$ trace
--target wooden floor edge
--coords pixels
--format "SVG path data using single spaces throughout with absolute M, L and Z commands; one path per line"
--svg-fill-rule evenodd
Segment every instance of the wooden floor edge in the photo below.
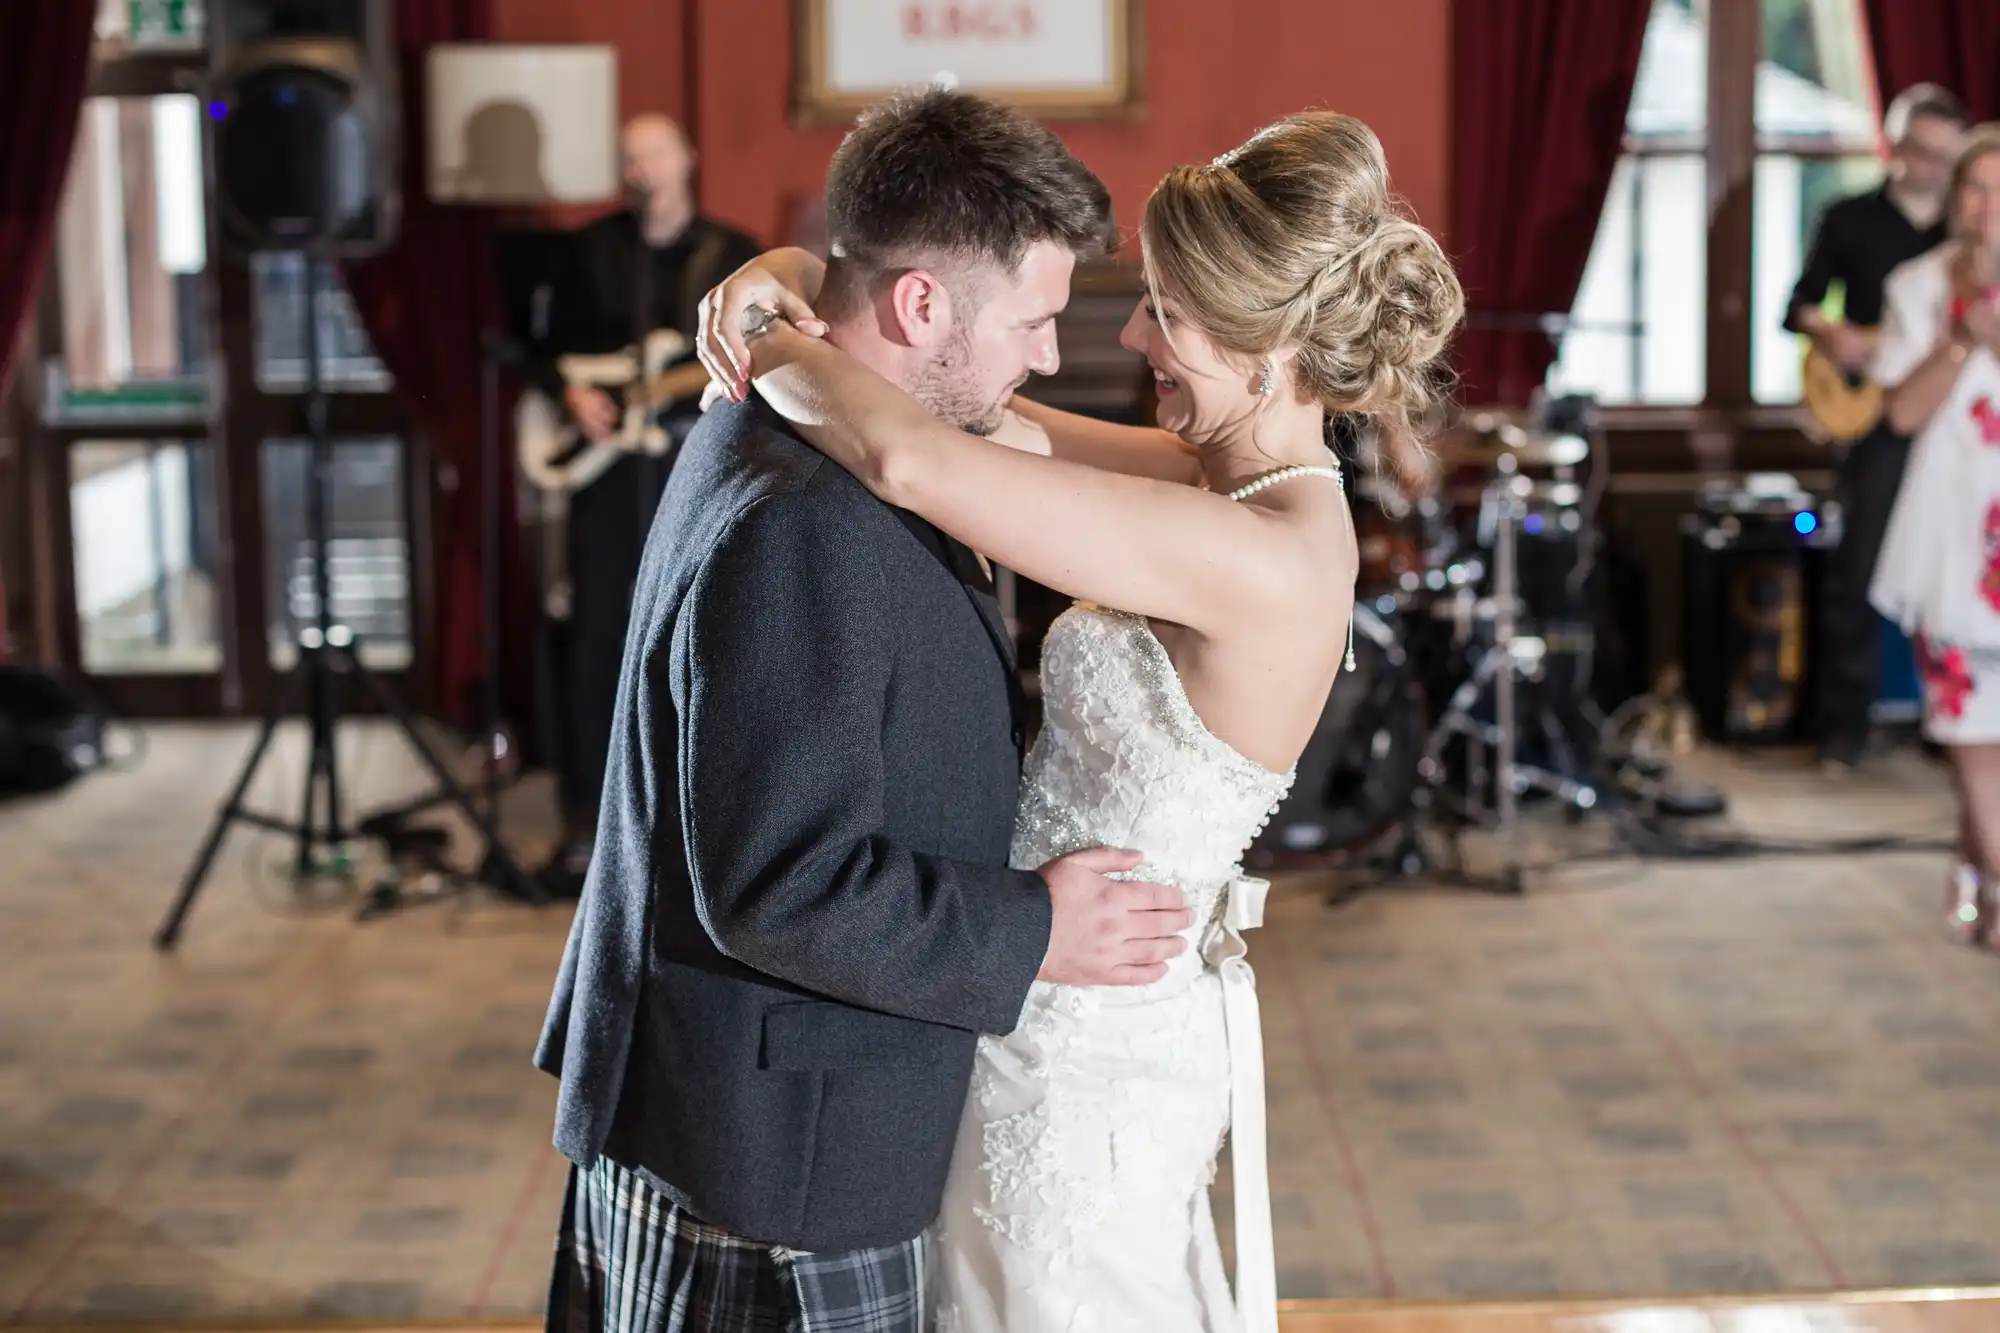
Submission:
M 1810 1304 L 1825 1305 L 1908 1305 L 1966 1301 L 2000 1301 L 2000 1286 L 1933 1287 L 1714 1294 L 1679 1294 L 1462 1301 L 1354 1299 L 1280 1300 L 1280 1315 L 1353 1315 L 1400 1312 L 1417 1313 L 1445 1311 L 1470 1314 L 1571 1314 L 1663 1308 L 1690 1309 Z M 98 1320 L 33 1324 L 0 1323 L 5 1333 L 78 1333 L 81 1329 L 110 1330 L 114 1333 L 496 1333 L 516 1333 L 544 1327 L 541 1318 L 508 1317 L 485 1319 L 446 1318 L 393 1320 L 283 1320 L 263 1319 L 117 1322 Z
M 1280 1314 L 1349 1314 L 1404 1311 L 1415 1313 L 1444 1310 L 1471 1313 L 1557 1314 L 1667 1307 L 1671 1308 L 1740 1307 L 1805 1304 L 1834 1305 L 1885 1305 L 2000 1300 L 2000 1285 L 1989 1286 L 1798 1290 L 1733 1293 L 1641 1293 L 1633 1295 L 1452 1300 L 1448 1299 L 1353 1299 L 1279 1300 Z

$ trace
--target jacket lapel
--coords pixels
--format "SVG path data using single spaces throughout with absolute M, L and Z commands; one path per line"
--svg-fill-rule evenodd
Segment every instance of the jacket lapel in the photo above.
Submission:
M 904 510 L 894 510 L 898 518 L 957 581 L 976 611 L 1005 670 L 1016 750 L 1025 753 L 1027 702 L 1020 683 L 1015 648 L 999 608 L 993 581 L 970 550 L 915 514 Z
M 993 583 L 968 549 L 925 520 L 906 510 L 893 510 L 899 519 L 960 585 L 977 612 L 997 652 L 1010 669 L 1015 665 L 1016 657 L 1013 644 L 1000 613 Z
M 946 538 L 957 567 L 955 572 L 979 614 L 997 650 L 1011 670 L 1017 661 L 1015 646 L 1000 610 L 994 581 L 970 551 L 961 544 Z

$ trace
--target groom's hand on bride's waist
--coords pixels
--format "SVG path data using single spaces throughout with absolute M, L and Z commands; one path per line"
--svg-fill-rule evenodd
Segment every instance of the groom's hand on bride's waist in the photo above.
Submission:
M 1142 985 L 1163 978 L 1168 961 L 1187 951 L 1188 942 L 1179 935 L 1192 924 L 1192 915 L 1179 888 L 1140 881 L 1115 881 L 1106 876 L 1135 869 L 1143 859 L 1137 852 L 1100 848 L 1070 854 L 1042 866 L 1038 872 L 1047 884 L 1053 908 L 1050 945 L 1037 979 L 1069 985 Z

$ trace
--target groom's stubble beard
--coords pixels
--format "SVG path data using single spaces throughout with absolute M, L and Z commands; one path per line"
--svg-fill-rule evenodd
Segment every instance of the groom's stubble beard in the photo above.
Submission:
M 1005 408 L 1015 384 L 997 402 L 989 400 L 982 390 L 974 360 L 969 326 L 957 323 L 933 358 L 917 371 L 907 389 L 934 416 L 949 425 L 972 434 L 987 435 L 998 429 L 1004 419 Z

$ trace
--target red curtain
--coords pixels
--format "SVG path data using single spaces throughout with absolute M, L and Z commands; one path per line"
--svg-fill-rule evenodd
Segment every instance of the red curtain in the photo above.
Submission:
M 1935 82 L 1962 97 L 1976 121 L 2000 119 L 2000 0 L 1869 0 L 1867 15 L 1879 89 L 1884 106 L 1904 89 L 1918 82 Z
M 0 126 L 8 127 L 0 136 L 0 394 L 9 382 L 13 356 L 47 260 L 87 80 L 96 6 L 76 0 L 54 3 L 12 1 L 0 4 Z
M 18 3 L 0 3 L 0 126 L 9 127 L 0 134 L 0 402 L 5 402 L 21 331 L 27 322 L 49 254 L 87 81 L 96 6 L 84 3 Z M 0 582 L 0 660 L 9 655 L 5 587 Z
M 492 32 L 492 0 L 400 0 L 394 5 L 401 86 L 403 140 L 401 228 L 395 246 L 380 257 L 350 265 L 346 279 L 377 352 L 395 378 L 397 396 L 429 447 L 437 650 L 434 697 L 443 714 L 460 723 L 478 719 L 485 601 L 482 592 L 480 401 L 482 333 L 494 325 L 499 301 L 489 245 L 495 220 L 489 209 L 431 203 L 425 190 L 425 50 L 432 42 L 486 39 Z M 521 576 L 511 467 L 501 479 L 503 661 L 524 662 L 530 597 Z M 511 697 L 523 689 L 522 672 L 503 673 Z
M 1468 403 L 1522 405 L 1540 384 L 1554 353 L 1549 338 L 1531 325 L 1536 316 L 1568 311 L 1581 280 L 1619 152 L 1652 0 L 1480 0 L 1455 6 L 1453 21 L 1454 170 L 1451 240 L 1468 297 L 1468 325 L 1457 350 L 1462 400 Z

